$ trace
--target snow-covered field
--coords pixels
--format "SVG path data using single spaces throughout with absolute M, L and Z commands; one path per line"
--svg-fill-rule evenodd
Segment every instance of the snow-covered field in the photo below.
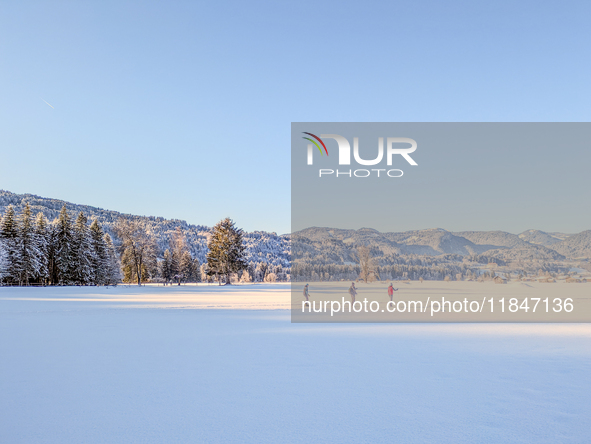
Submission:
M 0 288 L 0 443 L 169 443 L 174 442 L 299 443 L 486 442 L 585 443 L 591 441 L 591 324 L 291 324 L 289 285 L 218 286 L 86 288 Z

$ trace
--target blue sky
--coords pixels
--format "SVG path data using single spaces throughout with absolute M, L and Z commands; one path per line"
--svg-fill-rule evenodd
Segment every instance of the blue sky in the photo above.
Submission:
M 19 193 L 26 192 L 131 213 L 184 219 L 192 223 L 211 225 L 227 215 L 248 231 L 258 229 L 282 233 L 290 231 L 290 122 L 298 121 L 591 121 L 590 2 L 316 2 L 4 2 L 0 7 L 0 188 Z

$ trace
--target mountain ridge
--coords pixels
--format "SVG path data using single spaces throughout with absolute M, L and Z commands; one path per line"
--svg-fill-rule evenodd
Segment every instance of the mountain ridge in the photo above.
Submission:
M 310 240 L 321 241 L 326 237 L 335 240 L 341 240 L 348 244 L 359 244 L 373 243 L 379 246 L 388 244 L 390 248 L 398 254 L 413 254 L 435 256 L 447 254 L 455 254 L 464 256 L 484 254 L 488 252 L 497 256 L 516 256 L 508 251 L 530 252 L 532 258 L 555 260 L 591 258 L 591 230 L 587 230 L 580 233 L 568 235 L 561 233 L 555 233 L 565 237 L 562 239 L 539 230 L 528 230 L 523 233 L 515 234 L 499 230 L 489 231 L 464 231 L 454 232 L 439 228 L 406 231 L 400 232 L 381 232 L 365 227 L 358 230 L 350 229 L 339 229 L 327 227 L 312 227 L 292 233 L 292 236 L 305 237 Z M 529 242 L 521 235 L 534 232 L 537 236 L 543 233 L 553 238 L 549 247 L 547 242 Z M 324 233 L 331 234 L 327 237 Z

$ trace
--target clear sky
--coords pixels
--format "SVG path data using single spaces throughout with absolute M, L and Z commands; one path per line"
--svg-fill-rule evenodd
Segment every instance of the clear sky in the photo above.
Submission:
M 493 2 L 441 1 L 363 1 L 231 2 L 19 1 L 0 4 L 0 188 L 19 193 L 26 192 L 136 214 L 184 219 L 191 223 L 211 225 L 228 215 L 245 229 L 290 232 L 290 122 L 298 121 L 591 121 L 591 50 L 591 2 L 497 1 Z

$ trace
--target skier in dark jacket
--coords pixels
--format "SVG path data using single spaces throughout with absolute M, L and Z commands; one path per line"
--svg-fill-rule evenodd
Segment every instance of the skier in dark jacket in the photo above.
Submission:
M 357 288 L 356 290 L 355 284 L 353 281 L 352 284 L 350 288 L 349 289 L 349 294 L 350 294 L 352 299 L 352 303 L 356 302 L 355 301 L 355 297 L 357 293 Z

